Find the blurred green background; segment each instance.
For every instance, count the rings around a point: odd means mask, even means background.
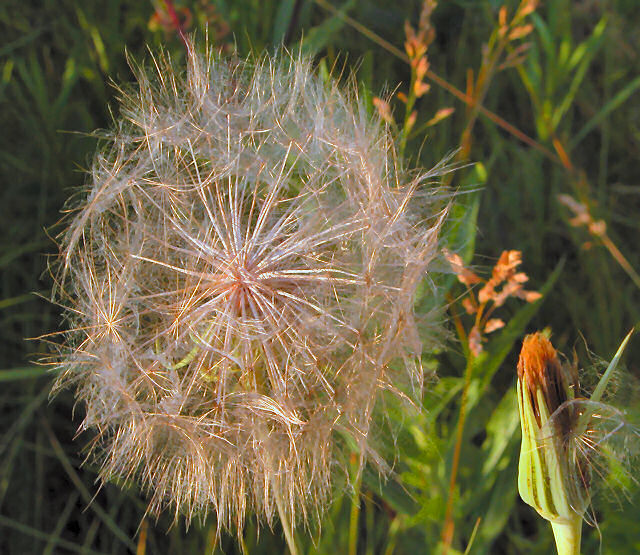
[[[25,341],[60,329],[60,309],[46,300],[52,284],[47,268],[65,201],[82,184],[99,140],[90,132],[110,127],[119,110],[114,85],[133,81],[126,55],[138,61],[150,58],[147,49],[167,48],[177,60],[185,58],[179,31],[208,37],[211,46],[243,56],[285,46],[315,58],[321,73],[331,68],[347,82],[352,74],[371,112],[388,106],[406,166],[430,167],[451,152],[466,166],[445,178],[445,185],[460,192],[445,241],[480,275],[488,277],[502,250],[521,250],[529,289],[544,292],[543,300],[529,304],[512,299],[496,314],[508,325],[486,336],[481,355],[472,357],[465,341],[473,323],[457,302],[466,292],[453,276],[442,277],[443,300],[453,302],[446,317],[453,338],[447,349],[424,358],[441,379],[428,385],[422,415],[389,415],[403,424],[396,442],[394,473],[386,483],[367,470],[359,487],[338,493],[323,522],[297,534],[302,552],[342,554],[439,553],[445,527],[451,529],[451,553],[552,553],[551,529],[517,498],[516,477],[519,431],[514,390],[516,357],[523,334],[550,326],[556,347],[568,354],[575,348],[583,365],[590,364],[587,349],[608,360],[628,330],[640,321],[640,163],[640,11],[636,0],[547,0],[515,22],[511,19],[529,4],[510,0],[442,0],[426,18],[423,2],[399,0],[246,0],[118,1],[101,2],[5,0],[0,6],[0,264],[1,271],[0,322],[0,553],[241,553],[282,553],[286,548],[280,531],[252,521],[244,532],[244,547],[231,535],[216,543],[214,518],[172,526],[172,516],[144,520],[145,500],[135,489],[95,484],[96,472],[90,463],[83,466],[81,451],[88,435],[75,436],[83,406],[74,407],[72,391],[49,400],[52,376],[35,362],[49,350],[43,341]],[[615,457],[598,469],[604,482],[621,482],[624,488],[606,488],[596,499],[591,517],[598,527],[585,527],[583,553],[629,554],[640,552],[640,507],[632,503],[637,487]],[[412,31],[427,47],[428,72],[423,80],[406,58],[405,42]],[[626,359],[630,375],[638,375],[639,340],[632,340]],[[418,302],[418,313],[432,301]]]

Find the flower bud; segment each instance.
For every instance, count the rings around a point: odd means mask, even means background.
[[[586,466],[579,453],[568,446],[580,416],[579,412],[572,401],[578,388],[577,373],[570,367],[562,365],[550,341],[539,332],[525,337],[518,364],[518,399],[522,433],[518,485],[520,497],[552,525],[559,554],[579,553],[582,517],[589,503],[588,478],[585,470]]]

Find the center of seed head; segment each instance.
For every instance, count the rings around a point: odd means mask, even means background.
[[[230,287],[230,298],[235,309],[240,311],[248,305],[248,297],[251,295],[252,283],[256,280],[248,268],[242,267],[236,267],[231,274],[232,280]]]

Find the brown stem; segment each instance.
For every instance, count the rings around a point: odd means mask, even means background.
[[[184,32],[180,21],[174,6],[172,0],[165,0],[165,4],[167,9],[168,14],[186,49],[189,50],[189,44]]]

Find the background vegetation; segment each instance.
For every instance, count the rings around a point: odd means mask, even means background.
[[[385,110],[398,135],[398,148],[409,166],[431,166],[451,151],[467,166],[446,178],[449,186],[460,192],[446,241],[478,274],[487,278],[503,250],[521,250],[529,288],[542,292],[545,298],[529,303],[512,298],[495,313],[507,326],[484,335],[460,304],[467,292],[453,275],[442,277],[442,288],[452,305],[446,316],[453,338],[448,349],[423,362],[440,376],[426,391],[423,414],[404,418],[396,446],[394,475],[385,483],[369,472],[355,489],[341,492],[322,525],[297,535],[303,553],[437,553],[450,543],[450,553],[552,553],[551,531],[517,496],[516,475],[519,429],[514,390],[517,350],[523,333],[550,326],[556,346],[568,354],[575,348],[584,364],[589,362],[585,346],[605,359],[613,354],[625,333],[640,321],[640,218],[640,56],[640,16],[636,0],[548,0],[539,5],[513,0],[442,0],[431,14],[422,2],[389,0],[218,0],[77,2],[72,0],[5,0],[0,7],[0,288],[0,530],[0,553],[240,553],[242,548],[234,537],[224,537],[215,548],[215,525],[210,518],[186,528],[167,515],[155,521],[143,518],[146,505],[136,490],[95,484],[95,469],[78,454],[87,437],[77,436],[70,391],[49,402],[51,375],[33,362],[47,350],[42,342],[24,340],[58,329],[60,311],[45,300],[51,285],[46,268],[64,201],[83,181],[98,140],[89,133],[111,125],[116,92],[112,84],[133,80],[126,56],[144,60],[147,48],[165,47],[178,57],[185,55],[179,31],[205,33],[213,46],[245,55],[284,45],[316,57],[320,72],[330,70],[346,79],[352,72],[371,110]],[[631,503],[636,489],[625,474],[626,492],[598,497],[592,516],[599,525],[585,530],[583,553],[640,553],[640,507]],[[250,553],[284,552],[282,533],[254,523],[244,532],[244,548]],[[640,344],[632,341],[627,358],[630,372],[637,375]],[[418,311],[427,310],[430,299],[418,300]]]

